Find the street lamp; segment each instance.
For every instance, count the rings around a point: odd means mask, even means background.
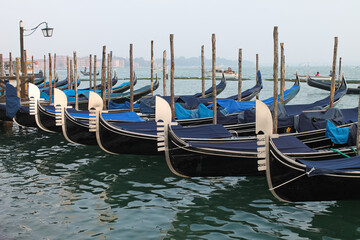
[[[32,35],[37,29],[39,26],[45,24],[46,26],[46,27],[41,29],[44,36],[45,37],[52,37],[53,32],[53,28],[49,28],[47,22],[42,22],[35,27],[31,29],[24,29],[22,20],[21,19],[19,24],[20,26],[20,47],[21,65],[21,69],[23,76],[27,70],[26,69],[26,63],[24,51],[24,42],[23,37],[26,36]],[[32,31],[28,34],[24,35],[24,31]]]

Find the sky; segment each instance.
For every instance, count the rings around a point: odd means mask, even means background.
[[[0,41],[0,53],[7,57],[10,51],[14,55],[19,56],[19,21],[23,20],[25,29],[31,29],[41,22],[46,21],[54,30],[53,38],[44,38],[39,28],[33,35],[23,38],[28,54],[41,59],[44,54],[53,53],[71,56],[74,50],[79,57],[95,53],[99,58],[102,53],[102,48],[105,44],[108,51],[113,51],[113,55],[121,57],[129,57],[129,45],[133,44],[134,58],[139,57],[150,59],[151,40],[154,40],[154,58],[161,58],[165,49],[170,57],[170,34],[174,34],[174,57],[199,57],[201,52],[201,45],[205,46],[205,57],[211,59],[211,35],[216,34],[216,56],[234,60],[238,58],[238,49],[242,48],[243,60],[255,62],[255,57],[258,53],[260,65],[272,64],[274,56],[273,49],[273,26],[278,26],[279,42],[284,42],[287,65],[332,65],[334,37],[339,38],[338,57],[342,56],[342,65],[360,65],[360,13],[360,1],[356,0],[270,0],[217,0],[95,0],[16,0],[10,1],[0,0],[4,3],[0,17],[2,29]]]

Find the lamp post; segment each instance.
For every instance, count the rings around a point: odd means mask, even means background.
[[[23,41],[24,36],[28,36],[34,33],[40,25],[45,24],[46,26],[46,27],[41,29],[44,37],[52,37],[53,32],[53,28],[49,28],[47,22],[42,22],[35,27],[31,29],[24,29],[22,20],[21,19],[19,24],[20,26],[20,49],[21,63],[21,67],[22,75],[25,75],[26,71],[27,73],[26,65],[26,61],[24,51],[24,39]],[[32,31],[28,34],[24,35],[24,31]]]

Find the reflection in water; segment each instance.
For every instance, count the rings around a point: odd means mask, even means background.
[[[229,239],[313,239],[322,237],[333,238],[359,238],[359,204],[355,202],[335,202],[291,204],[278,202],[268,193],[265,177],[254,177],[200,178],[186,179],[175,176],[168,170],[163,157],[156,156],[152,157],[124,155],[108,155],[95,146],[79,146],[68,143],[60,134],[46,134],[36,130],[20,130],[15,126],[11,135],[0,134],[0,204],[0,230],[3,234],[2,238],[43,239],[85,239],[89,238],[100,239]]]

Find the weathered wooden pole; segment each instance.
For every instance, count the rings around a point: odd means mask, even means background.
[[[111,82],[111,86],[110,91],[112,94],[113,90],[112,85],[113,71],[112,56],[112,54],[113,56],[112,51],[110,51],[110,73],[109,77]]]
[[[339,71],[338,78],[338,87],[340,87],[341,79],[341,63],[342,59],[343,58],[339,57],[339,69],[338,73]]]
[[[101,96],[103,100],[103,108],[106,109],[106,46],[103,46],[102,61],[101,78]]]
[[[277,118],[278,98],[278,26],[275,26],[274,29],[273,33],[274,45],[274,55],[273,74],[274,87],[273,106],[273,133],[277,133],[277,125],[278,120]]]
[[[330,104],[329,108],[333,108],[334,106],[334,100],[335,88],[336,70],[336,63],[337,53],[338,41],[338,37],[335,37],[334,40],[334,44],[333,61],[332,69],[331,84],[330,102]]]
[[[43,72],[44,78],[44,87],[47,87],[46,82],[47,78],[46,71],[46,55],[44,55],[44,68]]]
[[[163,96],[166,96],[167,92],[166,91],[166,82],[167,78],[166,69],[166,50],[164,50],[163,53]]]
[[[77,56],[75,51],[73,52],[74,64],[74,77],[73,82],[74,82],[75,98],[75,109],[78,110],[79,110],[78,101],[78,94],[77,83],[76,85],[78,76],[77,71]]]
[[[284,47],[284,43],[280,43],[281,53],[281,57],[280,74],[281,72],[280,81],[280,103],[283,104],[284,104],[284,99],[285,81],[285,62]]]
[[[236,101],[241,101],[242,84],[242,50],[240,47],[238,55],[238,100]]]
[[[92,87],[92,56],[90,53],[89,58],[89,88],[91,91]]]
[[[50,52],[49,55],[49,104],[53,103],[52,102],[52,79],[53,81],[52,72],[52,57]]]
[[[258,80],[258,75],[257,75],[259,68],[259,57],[257,53],[256,55],[256,83]],[[259,99],[259,92],[256,96],[256,99]]]
[[[21,100],[25,101],[26,100],[27,90],[26,86],[27,86],[26,84],[27,78],[22,78],[20,79],[21,85],[21,89],[20,96]],[[24,61],[25,65],[25,71],[24,71],[22,76],[27,76],[27,54],[26,50],[24,50],[25,62]]]
[[[108,102],[107,108],[109,109],[110,96],[112,87],[112,82],[110,78],[110,53],[108,53],[107,56],[107,100],[108,98],[107,104]]]
[[[3,77],[4,75],[4,67],[3,56],[4,55],[0,54],[0,77]],[[1,80],[0,83],[1,87],[1,91],[0,91],[3,96],[5,92],[5,84],[4,80]]]
[[[170,88],[171,100],[170,102],[172,114],[172,118],[175,119],[175,109],[174,92],[174,70],[175,66],[174,61],[174,45],[173,41],[174,37],[174,34],[170,34],[170,43],[171,61],[171,75]]]
[[[54,55],[54,80],[56,79],[57,78],[56,63],[57,62],[56,59],[56,52]],[[55,81],[54,81],[54,85],[55,85]]]
[[[33,55],[31,59],[33,60],[31,61],[32,67],[32,77],[34,78],[31,79],[31,83],[35,84],[34,83],[35,79],[35,69],[34,62],[34,58]]]
[[[204,99],[205,95],[205,73],[204,58],[204,45],[202,45],[201,48],[201,68],[202,84],[202,96]]]
[[[154,73],[154,60],[153,45],[153,40],[151,40],[151,96],[153,96],[153,78],[154,76],[153,77]]]
[[[21,85],[20,80],[20,62],[19,58],[15,58],[15,70],[16,82],[17,96],[20,97],[20,90],[21,92],[20,83]],[[12,62],[10,62],[11,64],[12,66]]]
[[[70,89],[73,89],[73,83],[72,85],[73,81],[73,61],[71,58],[70,62],[70,66],[69,64],[70,70]]]
[[[69,70],[69,58],[67,55],[67,75],[68,89],[71,89],[70,81]]]
[[[10,51],[9,56],[9,76],[13,76],[13,63],[12,60],[13,62],[12,58],[12,54]]]
[[[133,68],[133,44],[130,44],[129,57],[130,57],[129,61],[130,59],[130,111],[133,112],[134,110],[133,103],[134,105],[134,97],[133,93],[134,89]]]
[[[96,83],[97,71],[96,73],[97,58],[95,54],[94,57],[94,92],[98,91],[97,90],[96,87],[97,89],[96,85],[97,87]]]
[[[213,124],[217,124],[217,101],[216,96],[217,98],[216,81],[216,71],[215,73],[216,67],[216,41],[215,34],[212,34],[212,79],[213,97]]]

